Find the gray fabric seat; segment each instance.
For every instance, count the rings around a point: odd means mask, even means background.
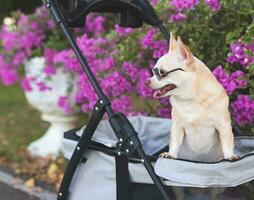
[[[254,168],[252,167],[254,163],[254,137],[236,137],[235,140],[235,151],[242,159],[235,161],[222,160],[218,162],[213,163],[195,162],[196,161],[165,159],[159,158],[156,163],[155,168],[156,174],[172,182],[172,185],[184,186],[197,187],[232,187],[237,186],[250,181],[254,179]]]
[[[153,163],[157,175],[165,179],[165,184],[169,186],[194,187],[206,188],[207,187],[233,187],[245,183],[254,179],[254,169],[252,166],[254,163],[254,137],[239,137],[235,139],[235,151],[242,159],[233,162],[227,161],[222,161],[214,163],[203,163],[194,161],[180,160],[176,160],[159,158],[156,163]],[[115,165],[115,158],[103,152],[90,149],[83,155],[88,159],[85,164],[80,163],[71,185],[70,200],[79,200],[84,194],[91,199],[95,199],[116,200]],[[160,151],[168,145],[170,136],[171,120],[167,119],[139,116],[129,118],[135,129],[138,133],[144,150],[148,156]],[[102,121],[99,125],[93,138],[94,141],[108,147],[115,147],[117,142],[115,135],[112,130],[108,121]],[[129,162],[130,182],[137,183],[154,184],[144,167],[141,163]],[[64,139],[64,155],[68,160],[71,156],[78,141],[68,139]],[[75,133],[81,135],[83,128]],[[104,188],[95,192],[93,188]]]

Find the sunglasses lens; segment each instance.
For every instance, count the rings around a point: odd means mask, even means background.
[[[156,78],[160,81],[161,79],[160,75],[156,74]]]

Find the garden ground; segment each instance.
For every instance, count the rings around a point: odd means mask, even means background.
[[[18,190],[11,187],[6,184],[0,182],[0,189],[1,199],[4,200],[12,199],[13,200],[38,200],[38,199],[23,192]]]
[[[26,101],[22,90],[18,87],[6,87],[0,86],[0,168],[6,169],[12,173],[21,177],[25,180],[25,184],[33,187],[34,185],[39,184],[46,183],[50,185],[50,189],[55,190],[59,187],[59,184],[63,175],[63,169],[65,165],[65,160],[61,157],[54,161],[49,158],[36,158],[31,156],[26,150],[26,146],[32,141],[40,137],[45,131],[48,126],[46,122],[41,121],[39,112],[31,108]]]

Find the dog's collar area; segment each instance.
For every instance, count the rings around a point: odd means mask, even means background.
[[[173,72],[181,70],[179,71],[185,71],[183,69],[179,68],[174,69],[169,71],[162,74],[160,74],[158,68],[154,68],[156,69],[153,69],[149,72],[151,76],[155,75],[158,80],[160,81],[161,79],[162,78]]]

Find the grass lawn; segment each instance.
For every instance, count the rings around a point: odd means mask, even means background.
[[[40,120],[40,113],[29,106],[25,98],[23,91],[18,86],[6,87],[0,86],[0,166],[10,168],[15,174],[23,176],[31,182],[31,180],[36,182],[37,180],[55,185],[57,189],[62,177],[65,162],[62,157],[55,161],[48,158],[44,159],[31,157],[26,150],[26,146],[31,142],[44,134],[49,124]]]
[[[12,87],[6,87],[0,86],[0,156],[6,156],[10,159],[14,161],[19,161],[21,158],[16,154],[20,149],[26,147],[29,143],[42,135],[45,131],[48,125],[48,124],[40,120],[40,113],[29,106],[26,100],[23,92],[20,88],[16,86]]]

